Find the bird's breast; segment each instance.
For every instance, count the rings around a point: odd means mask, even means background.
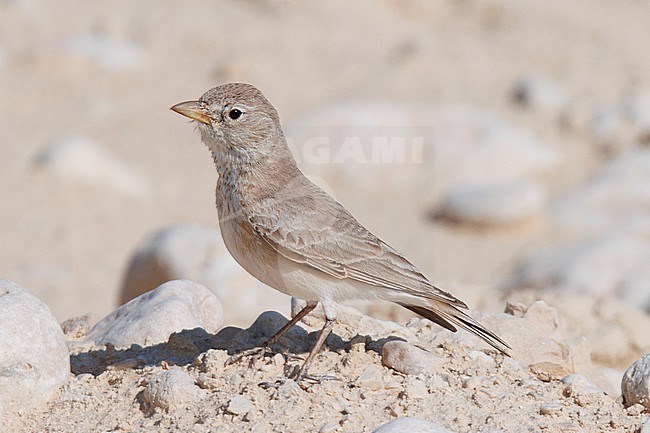
[[[236,190],[232,190],[221,182],[217,189],[217,205],[219,216],[219,223],[222,236],[226,247],[235,260],[248,272],[263,283],[282,291],[282,280],[278,266],[278,253],[260,236],[256,233],[248,220]]]

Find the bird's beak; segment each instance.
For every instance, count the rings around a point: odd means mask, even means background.
[[[191,119],[207,125],[211,125],[211,118],[208,114],[208,110],[205,104],[199,101],[188,101],[174,105],[170,109],[178,113]]]

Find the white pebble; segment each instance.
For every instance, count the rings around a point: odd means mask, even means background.
[[[375,365],[369,365],[357,379],[355,383],[360,387],[375,391],[383,388],[383,382],[381,372],[379,368]]]
[[[388,367],[402,373],[411,375],[426,374],[432,374],[439,370],[440,366],[445,362],[445,360],[431,353],[405,342],[396,340],[387,342],[382,349],[382,363]]]
[[[232,414],[239,415],[243,415],[249,413],[253,408],[253,404],[245,396],[237,395],[232,397],[228,403],[227,407],[227,411]]]
[[[204,391],[199,388],[195,385],[193,380],[186,371],[180,368],[175,368],[155,373],[149,380],[149,382],[145,387],[143,394],[144,401],[148,403],[153,407],[158,407],[167,410],[181,409],[190,405],[201,399],[204,395]]]

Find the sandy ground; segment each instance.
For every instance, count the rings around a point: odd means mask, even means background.
[[[491,1],[329,2],[270,1],[130,2],[0,0],[0,159],[3,163],[0,186],[0,214],[4,228],[0,233],[0,277],[15,281],[45,301],[60,321],[89,312],[96,320],[116,308],[123,276],[134,248],[153,230],[178,222],[216,225],[214,198],[215,173],[208,154],[189,124],[167,109],[175,103],[196,98],[211,86],[230,81],[253,82],[275,104],[285,124],[318,107],[350,101],[366,101],[443,106],[462,104],[486,110],[527,130],[561,154],[561,169],[546,181],[554,197],[591,175],[606,159],[584,127],[590,108],[614,101],[630,87],[650,85],[649,5],[638,1]],[[455,293],[476,308],[501,312],[505,303],[499,291],[523,255],[559,240],[552,227],[540,222],[493,230],[436,222],[427,216],[435,197],[408,193],[360,197],[354,185],[338,185],[335,179],[326,179],[338,199],[369,228],[406,255],[442,287],[458,287]],[[134,171],[142,181],[136,193],[58,176],[37,166],[38,155],[53,139],[80,136],[94,142]],[[514,84],[526,76],[537,76],[559,83],[572,103],[569,116],[577,127],[558,121],[558,112],[523,110],[511,102]],[[133,400],[143,372],[126,371],[101,375],[94,386],[101,393],[86,397],[112,417],[109,406],[139,412]],[[120,427],[102,424],[101,429],[118,431],[189,430],[195,424],[170,424],[164,413],[148,418],[142,412]],[[385,421],[395,416],[383,403],[394,391],[382,391],[382,398],[358,396],[369,411],[340,431],[358,431],[379,425],[364,418],[379,411]],[[247,327],[263,308],[253,305],[243,309],[226,306],[226,323]],[[226,431],[234,431],[236,418],[210,412],[208,404],[190,417],[222,416]],[[286,313],[289,309],[288,297],[277,295],[272,306]],[[326,384],[311,391],[329,395],[341,391]],[[72,403],[50,410],[75,413],[81,410]],[[379,364],[373,351],[363,353],[361,362]],[[259,379],[237,369],[231,375],[255,382]],[[558,391],[548,384],[534,389],[548,396]],[[74,431],[64,424],[48,425],[49,431]],[[308,430],[319,429],[327,420],[318,418],[308,425]],[[47,426],[48,412],[31,425]],[[270,431],[289,431],[280,420]],[[457,431],[471,431],[467,419]],[[432,412],[414,410],[415,415],[432,416]],[[445,424],[457,425],[448,414]],[[312,395],[296,404],[314,401]],[[356,371],[342,374],[352,379]]]

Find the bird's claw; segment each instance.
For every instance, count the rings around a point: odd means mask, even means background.
[[[253,357],[250,359],[250,363],[253,364],[259,359],[263,357],[268,353],[271,353],[271,351],[267,346],[263,346],[245,350],[233,355],[225,361],[224,366],[228,366],[237,363],[246,357]]]
[[[335,376],[328,374],[319,375],[309,374],[308,370],[302,367],[296,366],[290,366],[285,370],[285,374],[287,378],[292,379],[296,382],[309,381],[317,384],[326,381],[334,380],[339,381],[340,379]]]

